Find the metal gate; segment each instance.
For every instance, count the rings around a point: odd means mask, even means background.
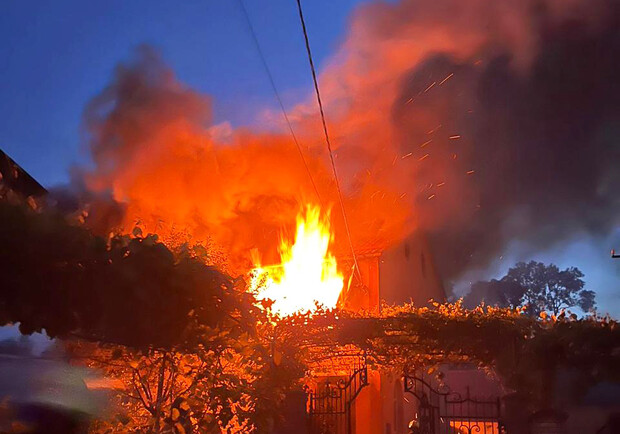
[[[404,388],[406,393],[410,393],[417,399],[418,408],[414,431],[423,434],[500,434],[505,432],[501,419],[501,402],[499,398],[485,400],[471,397],[468,387],[464,397],[460,393],[452,392],[446,388],[439,390],[431,386],[428,382],[414,375],[405,375]]]
[[[360,392],[368,383],[368,376],[365,360],[356,366],[349,377],[327,377],[312,391],[308,392],[308,411],[310,422],[310,433],[315,434],[352,434],[351,409],[353,402]]]

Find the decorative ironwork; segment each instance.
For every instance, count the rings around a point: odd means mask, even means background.
[[[464,397],[459,393],[451,391],[447,387],[438,386],[434,387],[425,380],[414,375],[404,375],[404,391],[414,396],[418,403],[417,417],[412,426],[412,432],[422,434],[504,434],[505,430],[501,420],[501,402],[499,397],[486,399],[472,398],[468,387]]]
[[[351,408],[354,401],[361,391],[368,383],[368,373],[365,358],[360,357],[349,376],[325,377],[321,379],[315,389],[308,392],[308,413],[310,417],[310,433],[315,434],[352,434]]]

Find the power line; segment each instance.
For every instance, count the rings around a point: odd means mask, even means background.
[[[325,118],[323,106],[320,94],[316,72],[313,60],[308,36],[301,4],[301,0],[297,0],[298,10],[306,47],[309,62],[321,118],[325,138],[329,153],[332,168],[337,190],[343,218],[351,252],[360,283],[362,282],[361,275],[358,265],[357,260],[352,241],[349,225],[345,208],[343,198],[332,149]]]
[[[292,138],[299,152],[301,159],[309,177],[311,183],[321,206],[323,206],[320,194],[319,192],[301,148],[293,129],[282,100],[277,89],[272,73],[267,63],[259,42],[253,25],[247,10],[245,7],[243,0],[238,0],[238,1],[243,13],[248,27],[262,63],[268,77],[270,84],[287,125]]]

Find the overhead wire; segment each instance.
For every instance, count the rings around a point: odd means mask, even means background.
[[[345,228],[354,264],[360,283],[362,282],[361,275],[352,241],[350,228],[344,203],[343,196],[338,176],[331,144],[329,136],[322,102],[315,68],[311,50],[305,21],[301,4],[301,0],[296,0],[301,24],[304,37],[307,54],[313,79],[314,87],[321,118],[325,139],[329,153],[332,168],[336,186]]]
[[[312,175],[310,168],[304,155],[300,144],[295,133],[282,100],[278,91],[271,71],[268,65],[248,12],[244,4],[243,0],[238,0],[240,6],[251,34],[253,41],[258,53],[276,99],[278,103],[287,126],[293,141],[298,149],[299,154],[321,207],[323,206],[320,193]]]

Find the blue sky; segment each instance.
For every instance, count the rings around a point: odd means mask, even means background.
[[[35,1],[0,0],[0,146],[43,184],[49,186],[67,181],[70,166],[88,162],[88,155],[80,143],[80,118],[85,104],[109,82],[114,68],[121,61],[129,59],[137,46],[146,43],[157,48],[182,82],[213,97],[215,122],[228,121],[235,125],[250,124],[261,109],[277,105],[237,0],[188,0],[180,1],[112,0],[97,2],[79,0]],[[278,87],[288,107],[305,97],[312,88],[294,0],[244,0]],[[534,254],[523,250],[517,242],[484,273],[471,273],[471,279],[500,275],[518,260],[533,259],[556,263],[562,267],[577,265],[585,272],[589,288],[597,290],[601,309],[620,317],[620,296],[616,290],[620,277],[620,260],[611,261],[608,253],[613,241],[620,242],[620,234],[607,240],[595,240],[578,236],[565,246]],[[361,0],[306,0],[304,4],[314,55],[320,66],[344,38],[350,13]],[[468,275],[459,285],[467,285]]]
[[[136,47],[144,43],[156,47],[185,84],[214,97],[215,122],[227,120],[236,125],[250,123],[258,109],[275,104],[269,83],[253,43],[238,0],[134,1],[113,0],[104,2],[86,2],[77,0],[47,1],[19,1],[1,0],[0,9],[0,146],[42,183],[47,186],[68,181],[68,168],[74,163],[87,161],[87,154],[80,145],[79,125],[83,106],[109,82],[115,65],[129,58]],[[311,83],[295,2],[290,0],[244,0],[278,87],[289,105],[308,93]],[[359,0],[314,0],[305,2],[305,11],[315,56],[319,64],[335,49],[345,35],[347,18]]]
[[[504,253],[496,258],[487,268],[480,270],[473,270],[466,274],[455,286],[455,292],[460,295],[467,292],[471,283],[493,277],[499,278],[504,275],[516,262],[533,260],[545,263],[554,263],[563,268],[576,266],[585,274],[586,288],[596,291],[597,305],[601,314],[609,313],[616,318],[620,318],[620,292],[617,287],[620,280],[620,259],[610,259],[610,249],[605,248],[612,243],[620,241],[620,231],[617,231],[608,238],[596,239],[584,234],[578,234],[572,239],[561,245],[552,247],[545,251],[534,252],[525,244],[516,240],[511,242]],[[578,313],[580,309],[575,309]]]

